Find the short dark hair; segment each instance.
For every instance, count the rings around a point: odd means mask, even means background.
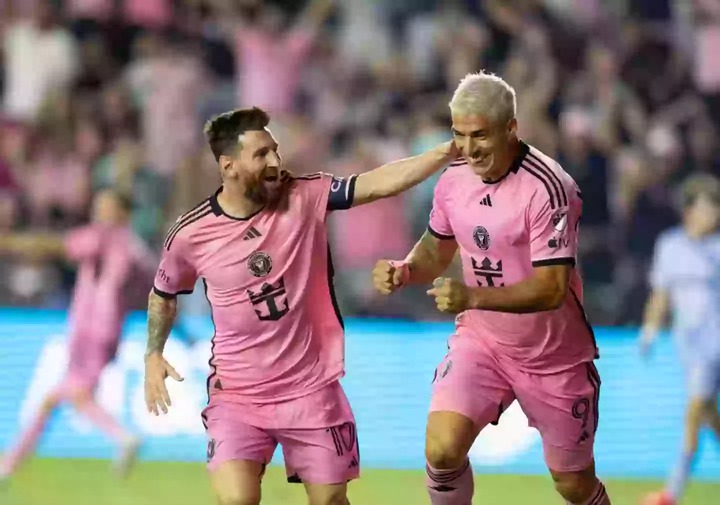
[[[720,205],[720,179],[713,175],[706,173],[698,173],[688,176],[683,182],[680,189],[680,197],[681,205],[683,209],[687,208],[693,205],[700,196],[705,196],[718,205]]]
[[[257,107],[252,108],[236,110],[224,113],[211,119],[205,124],[204,133],[209,143],[211,149],[216,160],[219,161],[220,156],[229,154],[238,147],[238,137],[248,131],[256,131],[263,130],[269,123],[270,119],[268,114],[263,110]]]

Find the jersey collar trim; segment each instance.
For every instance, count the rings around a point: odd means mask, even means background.
[[[262,207],[252,214],[244,218],[232,216],[226,213],[219,204],[217,197],[222,192],[223,188],[222,185],[209,199],[210,207],[214,215],[219,216],[224,216],[232,220],[239,221],[247,221],[251,219],[257,215],[264,210],[264,206]]]
[[[521,140],[519,140],[519,147],[518,152],[516,156],[510,166],[509,170],[501,177],[495,181],[488,181],[482,180],[486,184],[496,184],[502,181],[511,173],[517,173],[530,150],[530,146]]]

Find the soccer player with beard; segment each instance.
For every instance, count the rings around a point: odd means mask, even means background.
[[[93,223],[73,230],[64,237],[41,234],[19,234],[0,237],[0,250],[36,258],[65,258],[79,265],[69,317],[70,323],[67,370],[63,379],[47,396],[18,441],[7,453],[0,467],[0,480],[9,477],[32,451],[43,433],[53,411],[63,403],[68,403],[118,444],[121,450],[114,469],[122,476],[127,472],[135,458],[139,440],[108,413],[93,397],[103,371],[116,355],[127,310],[127,298],[125,290],[132,275],[139,270],[150,274],[156,266],[154,257],[130,227],[130,199],[112,190],[103,190],[96,194],[93,201]]]
[[[673,333],[679,356],[686,371],[689,400],[685,414],[684,448],[664,490],[647,496],[643,504],[648,505],[674,505],[680,502],[698,449],[700,429],[704,426],[709,427],[720,441],[720,414],[717,409],[720,392],[720,268],[720,178],[707,174],[697,174],[689,177],[683,184],[681,191],[683,222],[681,226],[666,231],[658,238],[650,274],[652,293],[647,302],[640,342],[642,350],[646,353],[669,315],[672,315]]]
[[[541,433],[545,458],[557,490],[570,505],[609,505],[606,490],[595,474],[593,447],[598,421],[599,376],[593,364],[597,351],[593,334],[582,307],[582,281],[575,266],[582,198],[574,181],[555,160],[518,138],[515,92],[505,81],[489,73],[467,75],[460,83],[450,103],[453,136],[463,156],[443,173],[436,185],[428,230],[403,262],[380,260],[372,273],[377,290],[387,294],[406,284],[434,284],[428,292],[442,312],[457,313],[455,334],[449,340],[449,352],[436,371],[426,435],[427,487],[433,505],[470,505],[475,488],[468,453],[479,432],[502,415],[512,402],[517,400],[533,426]],[[459,247],[465,282],[440,278]]]
[[[203,279],[215,326],[208,382],[209,403],[202,416],[208,435],[207,460],[212,486],[221,505],[259,504],[263,471],[278,444],[282,445],[289,482],[303,482],[312,505],[347,504],[347,482],[358,477],[360,465],[354,416],[338,380],[344,375],[344,344],[343,325],[332,288],[333,271],[326,227],[327,212],[345,209],[400,193],[435,173],[459,155],[451,141],[425,154],[387,164],[356,177],[338,178],[323,173],[293,178],[283,172],[277,143],[268,128],[269,116],[259,108],[231,111],[210,121],[204,129],[224,181],[220,190],[178,219],[165,239],[163,255],[149,299],[145,389],[148,409],[157,415],[171,405],[164,379],[183,380],[161,354],[176,313],[176,295],[192,290],[197,278]]]

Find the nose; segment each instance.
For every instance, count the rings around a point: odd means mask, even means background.
[[[462,151],[463,155],[468,157],[472,156],[473,153],[475,148],[475,144],[472,138],[465,138],[463,142]]]
[[[272,167],[279,168],[281,161],[280,155],[273,151],[272,151],[268,154],[267,158],[268,166]]]

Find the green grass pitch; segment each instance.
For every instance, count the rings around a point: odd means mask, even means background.
[[[30,462],[0,490],[0,505],[210,505],[214,504],[203,464],[183,463],[139,463],[126,481],[119,481],[111,476],[108,462],[96,460],[64,460],[43,459]],[[350,498],[353,505],[428,505],[422,472],[365,469],[361,479],[350,484]],[[555,495],[548,477],[480,475],[476,477],[476,504],[499,505],[559,505],[563,502]],[[283,468],[275,466],[268,469],[263,486],[263,505],[305,505],[302,486],[285,484]],[[661,483],[646,481],[610,480],[606,483],[614,505],[636,505],[645,492],[657,489]],[[720,504],[720,483],[691,483],[683,505],[707,505]]]

